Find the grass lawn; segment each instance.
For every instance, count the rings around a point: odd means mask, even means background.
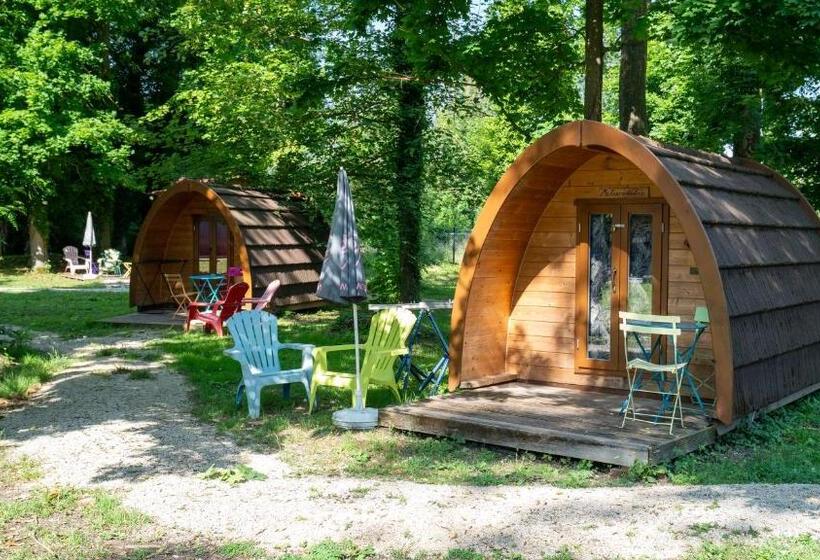
[[[16,270],[3,269],[0,275],[0,289],[4,288],[13,289],[32,289],[63,288],[83,289],[104,287],[103,282],[98,279],[82,280],[59,274],[43,272],[29,272],[22,270]]]
[[[25,333],[18,333],[13,337],[11,342],[0,342],[0,404],[5,400],[15,400],[24,399],[39,389],[40,384],[48,380],[58,371],[68,366],[69,359],[55,355],[48,355],[32,350],[25,345]],[[0,329],[0,335],[4,330]]]
[[[263,414],[259,420],[248,420],[245,406],[237,410],[232,401],[239,377],[239,364],[221,354],[231,341],[208,336],[159,330],[151,350],[123,357],[153,360],[164,354],[173,368],[187,376],[194,389],[195,414],[247,443],[278,451],[299,473],[399,478],[424,482],[490,484],[542,482],[571,487],[655,481],[661,479],[681,484],[769,482],[820,483],[820,396],[808,397],[762,418],[749,427],[729,433],[717,445],[660,467],[637,466],[627,471],[584,462],[500,450],[449,439],[427,438],[386,430],[358,433],[342,432],[331,427],[330,412],[349,405],[350,393],[321,388],[319,410],[307,416],[304,390],[294,385],[291,400],[285,400],[278,388],[267,388],[263,395]],[[38,292],[19,294],[0,294],[0,324],[10,323],[66,335],[111,334],[115,329],[94,323],[95,319],[128,312],[126,293]],[[280,338],[285,342],[302,342],[324,345],[352,342],[352,312],[346,306],[309,313],[281,313]],[[427,268],[423,293],[430,299],[449,299],[458,269],[450,265]],[[369,402],[378,407],[393,402],[386,389],[369,392]],[[420,362],[436,360],[431,336],[423,343]],[[338,367],[353,370],[353,353],[339,356]],[[295,366],[300,358],[296,353],[285,353],[285,367]],[[449,316],[439,312],[438,321],[446,335],[449,331]],[[14,380],[5,391],[20,394],[21,385]],[[30,379],[43,380],[32,362]],[[360,317],[363,328],[368,318]]]

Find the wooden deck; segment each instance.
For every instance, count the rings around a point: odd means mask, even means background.
[[[619,412],[624,395],[560,387],[511,382],[503,384],[434,397],[410,404],[388,407],[380,411],[380,426],[439,436],[459,437],[471,441],[518,449],[626,466],[639,461],[649,464],[657,464],[685,454],[714,441],[716,428],[702,417],[687,415],[685,419],[686,427],[676,426],[671,437],[667,426],[628,421],[622,430]],[[659,401],[644,399],[639,404],[655,410]]]
[[[159,310],[136,312],[101,320],[101,322],[119,325],[149,326],[166,327],[184,327],[185,317],[179,315],[175,315],[172,310],[163,309],[165,310]]]

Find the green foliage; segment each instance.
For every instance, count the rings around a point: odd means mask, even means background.
[[[109,69],[104,49],[91,40],[90,34],[115,23],[114,14],[127,14],[126,2],[79,2],[15,0],[0,7],[0,20],[13,20],[14,26],[0,26],[0,74],[0,217],[13,223],[33,205],[42,205],[53,199],[66,184],[108,185],[126,185],[134,131],[117,116],[110,83],[105,76]]]
[[[233,486],[250,481],[254,481],[267,480],[267,476],[244,464],[239,464],[233,467],[223,468],[212,465],[204,472],[199,477],[206,480],[219,480],[227,483]]]
[[[688,0],[681,2],[659,2],[653,17],[653,39],[650,43],[648,74],[648,101],[654,136],[662,140],[719,152],[732,145],[737,153],[744,143],[751,143],[755,157],[781,171],[799,187],[816,206],[820,203],[820,168],[810,155],[820,149],[820,104],[818,98],[820,73],[820,13],[815,2],[796,2],[789,0],[756,0],[749,2]]]
[[[820,483],[820,396],[814,395],[768,414],[749,425],[729,433],[713,446],[704,450],[678,459],[669,469],[669,477],[674,482],[683,484],[782,483]]]
[[[581,64],[581,51],[575,30],[584,25],[577,20],[577,4],[573,2],[559,2],[548,0],[497,0],[489,4],[486,23],[480,31],[466,37],[463,42],[463,50],[465,73],[473,78],[484,93],[497,105],[499,114],[529,143],[539,133],[543,134],[561,122],[575,118],[581,113],[581,104],[576,85]]]
[[[26,331],[4,327],[0,327],[0,399],[25,399],[42,384],[48,380],[58,371],[68,366],[69,360],[55,354],[47,355],[32,350],[25,344],[30,337]]]

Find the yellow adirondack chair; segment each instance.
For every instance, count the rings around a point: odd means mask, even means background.
[[[370,385],[389,387],[400,402],[401,397],[394,373],[394,363],[398,357],[407,354],[406,341],[416,320],[415,316],[411,311],[404,309],[390,309],[380,311],[373,316],[366,342],[359,344],[362,354],[361,377],[363,404],[366,404],[367,390]],[[355,372],[335,372],[329,370],[327,357],[330,352],[355,351],[355,344],[315,347],[313,351],[314,365],[309,402],[309,412],[313,411],[318,385],[351,389],[353,405],[355,407]]]

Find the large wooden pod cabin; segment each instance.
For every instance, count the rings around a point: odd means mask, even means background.
[[[172,301],[162,273],[180,273],[186,281],[191,274],[212,272],[225,273],[229,267],[240,267],[244,281],[250,285],[255,296],[261,295],[269,282],[278,278],[282,284],[273,303],[280,308],[305,308],[319,305],[320,301],[315,293],[323,257],[305,220],[291,204],[260,191],[231,186],[222,186],[209,181],[182,178],[156,197],[139,232],[133,254],[133,269],[130,285],[130,303],[140,310],[167,306]]]
[[[540,138],[522,153],[497,183],[479,216],[465,252],[456,290],[452,319],[450,389],[483,387],[508,381],[625,391],[623,339],[617,328],[618,309],[692,317],[696,306],[707,306],[712,322],[698,347],[692,370],[707,383],[706,396],[716,397],[714,416],[726,425],[751,412],[777,406],[820,388],[820,220],[812,207],[796,189],[774,171],[752,161],[663,145],[592,121],[571,122]],[[607,289],[590,288],[603,273]]]

